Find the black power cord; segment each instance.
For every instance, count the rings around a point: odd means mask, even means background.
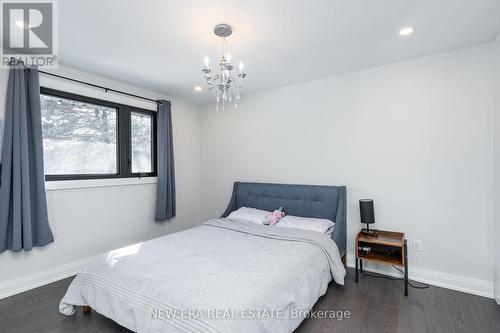
[[[393,277],[384,275],[368,273],[363,273],[363,276],[365,276],[377,278],[382,278],[390,280],[403,280],[404,277],[404,272],[399,268],[394,265],[391,266],[394,268],[403,275],[403,277]],[[416,285],[415,282],[408,279],[408,285],[416,289],[425,289],[429,288],[429,285],[425,283],[417,282],[421,285]]]

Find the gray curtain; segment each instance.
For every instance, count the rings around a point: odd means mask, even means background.
[[[40,101],[40,92],[37,68],[27,68],[21,63],[11,63],[8,82],[4,124],[4,133],[2,155],[2,165],[0,189],[0,252],[11,250],[17,252],[23,250],[29,251],[35,246],[44,246],[54,241],[48,221],[44,177],[42,135]]]
[[[162,221],[176,216],[175,180],[174,165],[174,158],[172,132],[171,105],[170,101],[158,101],[157,114],[157,145],[158,177],[157,188],[156,209],[155,220]]]

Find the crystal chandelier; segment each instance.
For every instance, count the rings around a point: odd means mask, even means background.
[[[223,111],[225,107],[225,104],[234,102],[234,107],[237,108],[240,97],[240,89],[242,86],[242,80],[246,77],[246,73],[244,71],[244,64],[240,61],[238,68],[239,72],[235,75],[232,71],[234,66],[231,63],[231,55],[227,51],[227,46],[226,37],[229,37],[232,33],[232,28],[226,24],[218,24],[214,30],[215,35],[223,38],[224,46],[223,54],[218,64],[219,66],[219,73],[212,73],[210,66],[210,61],[208,57],[204,57],[204,68],[201,70],[204,75],[204,84],[207,89],[212,92],[216,99],[216,110],[218,110],[221,105]]]

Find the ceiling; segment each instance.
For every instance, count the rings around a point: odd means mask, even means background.
[[[209,102],[213,99],[207,91],[195,92],[193,87],[203,83],[201,73],[204,56],[208,55],[213,63],[222,54],[222,41],[213,34],[213,27],[219,23],[228,23],[233,26],[233,35],[228,38],[229,50],[233,57],[233,63],[244,61],[248,75],[245,85],[244,94],[343,73],[466,46],[493,41],[500,30],[500,0],[494,0],[287,0],[210,0],[119,0],[65,0],[59,2],[59,63],[199,103]],[[401,37],[398,33],[404,26],[413,26],[416,30],[411,36]]]

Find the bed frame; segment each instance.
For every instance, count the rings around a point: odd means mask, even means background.
[[[259,183],[245,182],[235,182],[233,186],[233,192],[228,206],[222,217],[226,217],[232,212],[241,207],[248,207],[271,211],[281,207],[287,215],[329,219],[335,222],[334,230],[331,238],[335,241],[345,266],[346,240],[346,186],[295,185],[287,184]]]
[[[231,199],[227,209],[221,217],[226,217],[232,212],[241,207],[250,207],[265,210],[272,211],[282,206],[284,211],[287,215],[329,219],[335,222],[334,232],[331,237],[336,243],[340,253],[344,267],[346,264],[345,260],[346,244],[346,186],[340,186],[296,185],[284,184],[259,183],[243,182],[235,182]],[[91,313],[92,309],[88,306],[82,306],[82,311],[87,314]]]

